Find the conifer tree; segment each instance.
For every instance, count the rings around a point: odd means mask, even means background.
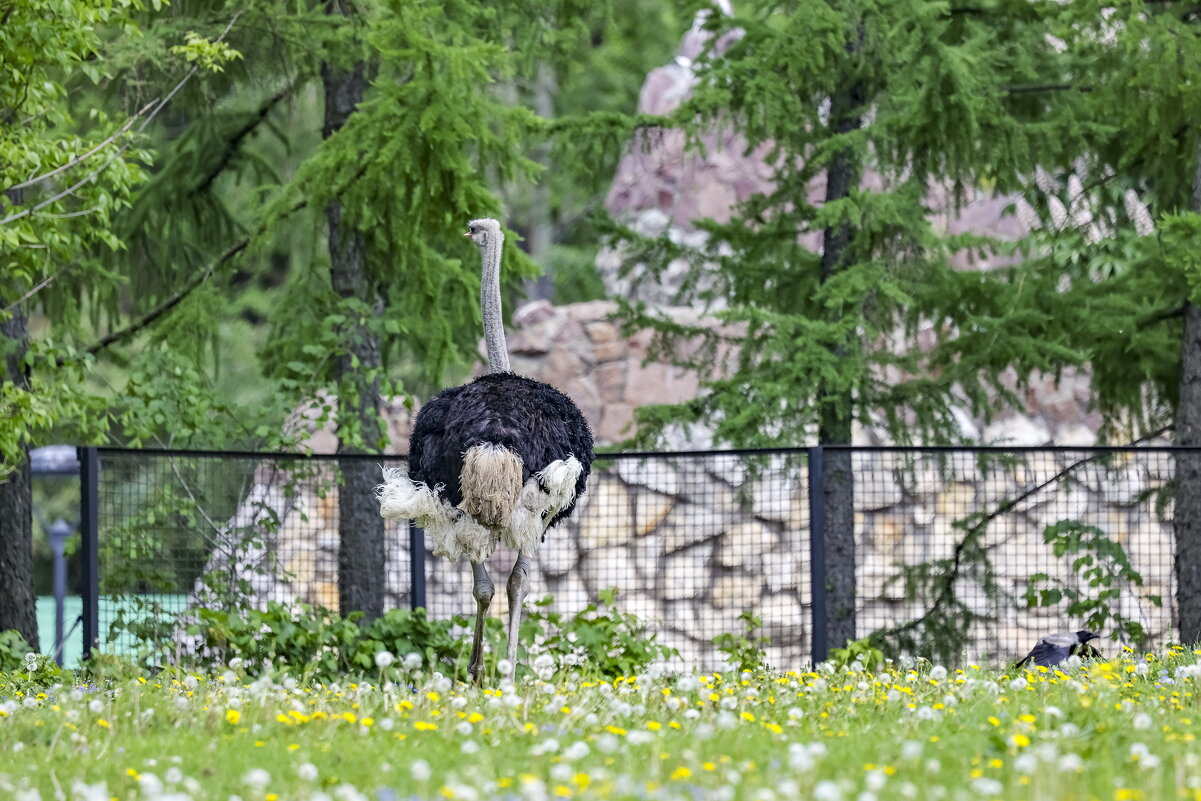
[[[733,126],[751,148],[766,148],[774,177],[773,189],[746,202],[728,224],[700,223],[710,237],[703,251],[691,253],[668,241],[642,242],[654,266],[684,255],[695,266],[679,300],[712,305],[716,318],[731,324],[720,331],[668,322],[645,308],[630,308],[632,321],[656,326],[668,337],[697,337],[705,345],[680,363],[698,370],[705,381],[702,397],[681,406],[640,409],[640,422],[652,432],[670,423],[707,421],[720,441],[740,446],[849,444],[855,422],[881,427],[898,443],[952,442],[961,438],[952,413],[956,405],[986,418],[999,401],[1017,399],[1000,378],[1004,367],[1017,366],[1020,375],[1078,358],[1060,342],[1041,339],[1057,304],[1044,276],[1024,285],[1008,282],[1005,273],[958,272],[950,265],[953,254],[1001,247],[980,237],[943,235],[930,224],[933,211],[969,198],[982,187],[1002,191],[1021,185],[1037,164],[1059,162],[1080,140],[1082,126],[1072,121],[1080,98],[1069,94],[1050,104],[1033,88],[1064,72],[1064,59],[1044,34],[1059,12],[1056,3],[999,2],[971,8],[920,1],[803,0],[789,4],[758,2],[736,4],[736,17],[711,16],[707,25],[715,34],[740,36],[725,53],[702,60],[692,96],[667,123],[686,128],[698,142],[715,127]],[[830,647],[856,639],[853,483],[848,451],[833,449],[826,455],[826,583]],[[918,327],[932,322],[939,346],[917,347]]]
[[[1106,422],[1105,436],[1119,441],[1141,438],[1172,428],[1174,443],[1191,449],[1201,446],[1201,274],[1197,255],[1201,234],[1201,44],[1201,24],[1195,4],[1173,1],[1117,3],[1076,0],[1061,7],[1048,30],[1069,63],[1058,80],[1045,81],[1047,103],[1071,103],[1087,133],[1080,149],[1050,167],[1042,190],[1027,192],[1045,221],[1019,280],[1034,275],[1054,276],[1064,301],[1050,336],[1066,344],[1090,365],[1095,402]],[[1191,450],[1177,451],[1173,499],[1177,623],[1184,643],[1201,642],[1201,457]]]

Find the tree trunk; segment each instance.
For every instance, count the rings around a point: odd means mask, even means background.
[[[1181,642],[1192,645],[1201,641],[1201,452],[1178,452],[1176,459],[1174,512],[1175,565],[1177,613]],[[1181,353],[1181,372],[1178,404],[1175,417],[1177,445],[1194,448],[1201,447],[1201,308],[1186,299]],[[1198,145],[1193,184],[1192,210],[1201,214],[1201,145]]]
[[[385,583],[384,526],[373,491],[380,478],[376,465],[370,460],[343,460],[340,465],[343,483],[339,491],[339,611],[343,616],[352,611],[362,611],[368,621],[383,613]],[[341,333],[343,348],[333,368],[339,390],[337,428],[340,453],[363,453],[365,448],[374,448],[384,435],[379,414],[381,351],[377,335],[361,320],[350,318]],[[381,302],[367,271],[365,243],[362,233],[344,219],[342,203],[335,201],[326,207],[332,289],[343,299],[356,299],[377,311]],[[365,65],[360,62],[348,69],[328,63],[321,65],[325,101],[323,135],[326,139],[342,127],[365,95]],[[357,12],[350,2],[331,0],[326,13],[351,17]]]
[[[1176,459],[1174,521],[1176,593],[1178,619],[1181,641],[1190,645],[1201,641],[1201,452],[1178,452]],[[1181,352],[1181,373],[1180,396],[1176,414],[1176,436],[1178,445],[1186,447],[1201,447],[1201,308],[1188,301],[1184,315],[1184,333]]]
[[[0,477],[0,631],[16,629],[36,652],[39,647],[35,596],[33,587],[32,554],[31,471],[27,443],[22,443],[20,465],[6,476]],[[9,318],[0,322],[0,346],[5,369],[0,378],[0,385],[11,384],[21,390],[29,390],[28,376],[22,363],[27,349],[27,320],[19,304]]]
[[[854,476],[850,449],[826,450],[824,486],[826,516],[824,581],[827,598],[827,627],[829,648],[840,648],[857,638],[856,603],[856,551],[854,537]],[[834,385],[824,382],[819,385],[816,401],[819,407],[819,443],[823,445],[851,445],[854,396],[851,381]],[[848,222],[824,229],[821,274],[823,283],[853,263],[855,230]],[[859,184],[862,168],[858,156],[847,147],[834,155],[827,172],[826,203],[846,198]],[[831,97],[830,120],[835,132],[846,133],[860,128],[864,105],[863,86],[856,82]],[[849,358],[856,343],[845,341],[830,345],[839,360]],[[847,43],[849,55],[859,48],[858,41]]]

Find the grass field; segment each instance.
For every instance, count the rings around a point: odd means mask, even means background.
[[[552,798],[813,799],[820,801],[1023,799],[1146,801],[1201,798],[1201,712],[1196,691],[1201,675],[1197,652],[1177,650],[1158,657],[1134,655],[1057,670],[1000,674],[976,667],[764,675],[642,676],[606,682],[542,665],[543,678],[491,677],[481,689],[388,666],[391,681],[308,687],[289,679],[247,679],[232,670],[216,676],[160,675],[22,691],[22,674],[0,677],[0,792],[3,798],[86,801],[237,799],[243,801]]]

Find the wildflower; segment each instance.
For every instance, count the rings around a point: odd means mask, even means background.
[[[941,665],[935,665],[930,671],[930,678],[936,681],[940,681],[946,678],[948,673],[947,668]]]
[[[421,667],[423,662],[422,656],[418,653],[414,652],[410,652],[404,656],[404,667],[408,670],[412,671]]]
[[[431,768],[428,762],[423,759],[418,758],[413,761],[410,766],[410,774],[414,781],[421,782],[425,782],[429,780],[432,774]]]
[[[261,768],[251,768],[242,778],[243,784],[253,789],[260,791],[265,788],[270,781],[270,774],[265,770]]]
[[[241,714],[239,710],[231,708],[226,710],[225,719],[230,725],[237,725],[240,721]]]
[[[985,777],[981,777],[973,780],[972,785],[973,789],[979,794],[990,798],[999,796],[1003,792],[1004,787],[1001,782],[991,778]]]
[[[843,793],[841,788],[834,781],[824,780],[819,782],[814,786],[812,795],[815,801],[841,801]]]
[[[384,669],[393,664],[394,660],[393,654],[386,650],[383,650],[375,654],[374,660],[377,668]]]

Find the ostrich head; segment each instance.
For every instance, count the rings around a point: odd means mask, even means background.
[[[489,370],[494,373],[510,371],[510,366],[504,333],[501,303],[500,274],[504,236],[498,221],[489,217],[470,221],[465,237],[470,239],[481,249],[482,265],[480,297]]]
[[[497,220],[489,218],[471,220],[468,224],[468,232],[463,235],[477,244],[482,250],[490,245],[503,243],[504,235]]]

